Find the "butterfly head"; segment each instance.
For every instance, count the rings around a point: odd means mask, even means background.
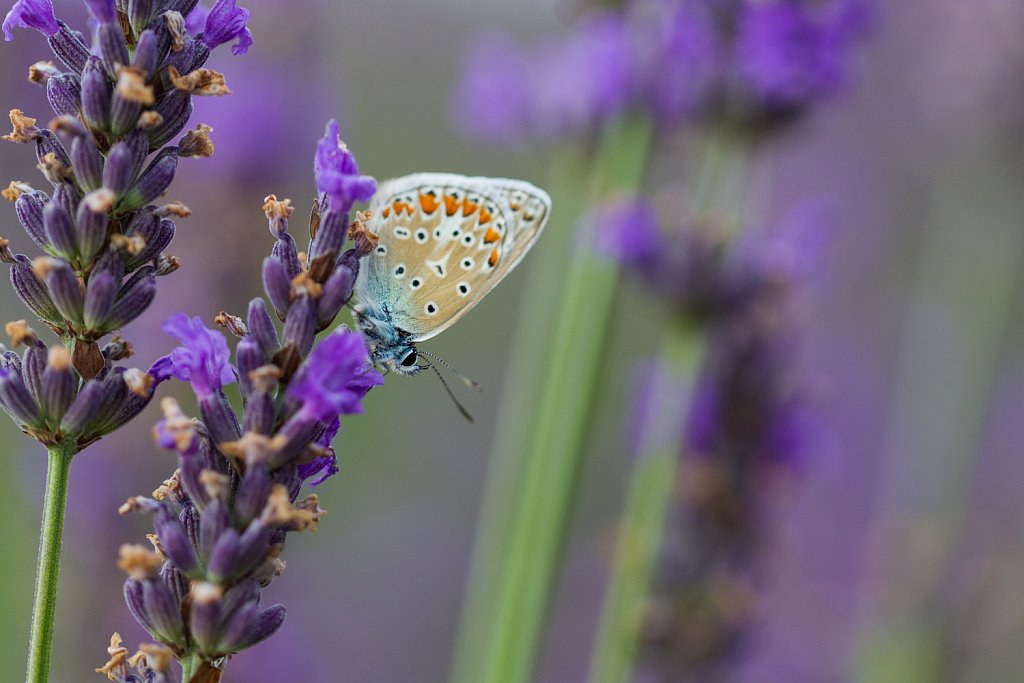
[[[395,327],[386,314],[374,306],[360,305],[355,308],[355,317],[360,330],[364,333],[370,346],[372,362],[390,373],[410,376],[418,374],[424,369],[418,362],[419,358],[417,350],[408,333]]]

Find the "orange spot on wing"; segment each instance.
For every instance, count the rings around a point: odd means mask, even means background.
[[[499,241],[501,238],[500,234],[491,226],[487,231],[484,237],[484,243],[487,244],[493,243]]]
[[[492,220],[493,216],[489,210],[485,207],[481,209],[479,219],[479,223],[482,225],[489,223]]]
[[[440,204],[440,203],[435,196],[427,194],[420,194],[419,199],[422,210],[429,215],[435,212]]]
[[[468,216],[472,215],[476,211],[479,206],[479,204],[471,202],[468,198],[463,201],[463,215]]]
[[[413,212],[413,208],[411,204],[396,199],[393,203],[393,207],[396,214],[407,213],[411,215]]]
[[[446,209],[446,214],[450,216],[454,215],[458,210],[460,203],[457,198],[451,195],[447,195],[444,197],[444,201]]]
[[[491,253],[488,259],[488,264],[492,267],[494,267],[498,264],[500,255],[499,251],[496,247]]]
[[[389,207],[385,207],[382,212],[382,215],[384,219],[388,218],[391,212],[391,208]]]

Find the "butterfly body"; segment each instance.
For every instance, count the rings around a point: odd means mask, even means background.
[[[382,183],[370,203],[370,226],[380,239],[378,246],[364,259],[356,285],[356,294],[360,302],[355,308],[356,321],[370,343],[374,362],[386,370],[409,376],[420,372],[415,344],[433,337],[457,322],[514,268],[538,238],[550,212],[550,199],[544,191],[523,181],[431,173],[404,176]]]

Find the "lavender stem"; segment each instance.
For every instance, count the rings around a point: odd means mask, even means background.
[[[47,683],[53,640],[61,549],[67,496],[69,471],[72,458],[77,451],[74,441],[70,439],[48,447],[48,466],[40,538],[32,623],[30,632],[29,651],[26,678],[26,683]]]

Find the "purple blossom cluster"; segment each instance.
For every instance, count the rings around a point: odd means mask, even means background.
[[[733,662],[752,623],[765,543],[769,540],[765,511],[776,483],[797,470],[807,439],[807,409],[796,361],[793,295],[804,273],[793,246],[795,235],[781,234],[770,237],[752,233],[731,240],[711,227],[683,226],[668,234],[658,227],[653,210],[643,202],[629,201],[611,207],[599,218],[604,246],[680,317],[702,326],[707,350],[686,415],[678,416],[686,424],[680,490],[671,509],[638,664],[654,680],[719,679]]]
[[[176,451],[180,467],[152,496],[130,498],[123,511],[142,511],[154,514],[153,551],[141,546],[123,546],[120,565],[129,574],[124,593],[131,612],[167,653],[158,666],[144,653],[131,664],[122,648],[111,681],[151,680],[145,666],[169,682],[171,659],[177,659],[195,680],[215,680],[228,658],[274,634],[285,618],[285,606],[262,607],[262,592],[285,568],[280,558],[288,532],[314,529],[322,513],[315,493],[299,498],[304,482],[316,486],[338,471],[337,457],[330,445],[340,426],[340,416],[360,412],[365,394],[384,379],[372,366],[365,341],[359,333],[340,327],[315,343],[316,333],[329,327],[351,296],[362,258],[376,246],[376,237],[365,228],[362,213],[349,220],[353,202],[367,200],[375,190],[375,180],[360,174],[353,156],[339,139],[333,120],[317,150],[315,168],[320,195],[313,212],[308,250],[301,254],[289,230],[290,201],[268,196],[264,208],[275,243],[262,268],[270,308],[262,297],[251,300],[246,320],[222,312],[215,321],[239,337],[233,365],[224,334],[206,327],[198,317],[172,316],[163,328],[182,343],[150,368],[157,380],[173,378],[190,383],[198,403],[200,419],[188,418],[174,399],[163,400],[164,418],[154,430],[160,446]],[[236,412],[226,395],[226,386],[238,382],[242,411]],[[284,324],[279,331],[270,311]],[[355,244],[343,250],[347,237]]]
[[[711,122],[749,132],[767,131],[793,120],[819,101],[844,89],[853,52],[871,22],[872,0],[636,0],[620,8],[595,11],[577,20],[567,33],[528,47],[505,35],[487,35],[467,48],[461,82],[452,107],[459,128],[469,136],[511,143],[534,137],[549,138],[590,133],[609,120],[633,110],[648,112],[664,127]]]
[[[155,299],[157,278],[176,271],[179,261],[164,253],[176,231],[174,219],[189,215],[188,208],[177,202],[156,204],[175,176],[179,158],[209,156],[213,150],[208,127],[200,125],[170,145],[190,121],[193,96],[227,94],[223,75],[203,67],[213,48],[237,38],[236,53],[243,53],[252,39],[244,25],[249,13],[230,0],[220,0],[208,11],[193,0],[173,0],[123,3],[112,0],[86,0],[93,17],[91,41],[56,17],[51,0],[18,0],[3,20],[2,31],[12,41],[14,28],[33,28],[45,36],[57,60],[32,64],[29,79],[44,88],[55,117],[46,128],[17,108],[9,112],[13,131],[3,139],[32,146],[49,191],[40,190],[23,181],[12,181],[2,196],[13,203],[20,223],[43,255],[33,258],[13,252],[8,241],[0,238],[0,260],[9,265],[14,290],[27,307],[60,338],[62,345],[48,350],[22,320],[8,326],[15,342],[27,345],[22,358],[4,349],[0,378],[0,404],[26,432],[49,446],[70,439],[78,450],[128,421],[147,404],[157,383],[151,375],[113,366],[131,354],[131,345],[119,338],[100,342],[141,315]]]

